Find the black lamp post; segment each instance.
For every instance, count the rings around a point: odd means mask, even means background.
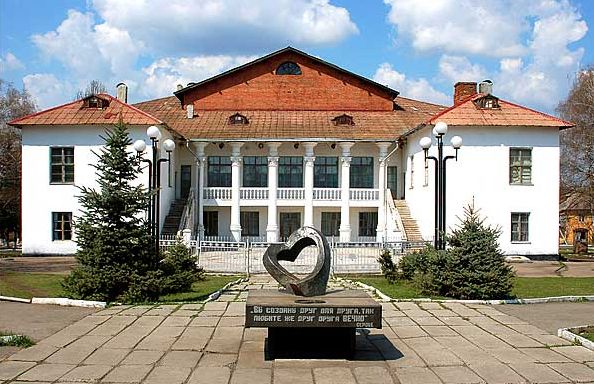
[[[142,155],[146,149],[146,144],[143,139],[135,141],[134,146],[140,161],[148,163],[149,167],[149,184],[148,182],[150,196],[149,200],[148,217],[151,237],[154,241],[155,253],[158,254],[159,250],[160,228],[159,229],[160,219],[160,190],[161,186],[160,179],[161,174],[160,169],[162,163],[167,162],[169,167],[168,178],[168,186],[171,186],[170,181],[170,175],[171,153],[175,147],[175,143],[172,139],[167,139],[163,141],[162,145],[168,155],[168,159],[163,159],[159,158],[161,133],[158,127],[154,126],[150,126],[147,130],[147,134],[151,141],[152,157],[152,161],[147,159],[143,159]]]
[[[432,144],[432,140],[428,137],[424,137],[420,140],[420,144],[424,151],[425,161],[429,159],[434,161],[435,169],[435,219],[434,242],[434,247],[441,250],[445,249],[446,213],[446,162],[450,159],[457,159],[458,150],[462,145],[462,138],[459,136],[452,137],[451,142],[452,146],[455,150],[455,156],[444,156],[443,151],[443,138],[447,132],[447,124],[443,122],[438,122],[433,129],[433,133],[437,140],[437,157],[428,155],[428,151]]]

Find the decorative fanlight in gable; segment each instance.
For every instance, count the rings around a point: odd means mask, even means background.
[[[352,116],[346,114],[342,114],[332,119],[334,125],[353,125],[355,124]]]
[[[484,109],[499,109],[500,107],[498,98],[492,95],[489,94],[475,100],[474,103],[477,108]]]
[[[234,125],[238,124],[245,125],[249,124],[247,117],[239,113],[235,113],[229,117],[228,122],[229,124]]]

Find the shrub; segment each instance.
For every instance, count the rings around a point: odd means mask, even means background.
[[[399,264],[400,276],[404,279],[412,281],[414,285],[424,293],[463,299],[493,299],[509,297],[512,287],[514,274],[512,268],[505,263],[503,255],[498,246],[497,240],[501,231],[485,225],[474,206],[470,206],[465,209],[465,217],[459,227],[453,231],[448,240],[449,248],[445,251],[438,251],[430,245],[421,251],[403,257]]]
[[[204,270],[198,266],[195,259],[192,255],[190,250],[179,240],[165,254],[165,258],[161,261],[160,268],[163,274],[162,293],[171,293],[189,291],[193,283],[200,280],[204,280]]]
[[[390,283],[394,283],[398,278],[398,273],[396,264],[393,261],[391,253],[388,249],[384,249],[380,255],[378,261],[380,265],[381,271],[384,276]]]

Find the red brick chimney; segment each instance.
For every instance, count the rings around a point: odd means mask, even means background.
[[[477,82],[457,82],[454,86],[454,105],[457,105],[470,96],[477,94]]]

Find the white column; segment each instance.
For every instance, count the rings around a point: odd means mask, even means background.
[[[315,160],[314,153],[314,147],[318,144],[314,142],[303,143],[305,150],[304,163],[305,161],[304,178],[304,217],[303,226],[313,226],[313,196],[314,174],[314,164]]]
[[[279,228],[277,222],[277,201],[278,179],[278,148],[282,143],[268,143],[269,152],[268,161],[268,190],[269,194],[268,203],[268,220],[266,229],[267,235],[267,242],[277,242],[279,237]]]
[[[243,143],[231,143],[232,151],[231,158],[230,156],[232,171],[232,188],[231,217],[230,230],[235,241],[241,241],[240,208],[240,180],[242,159],[240,149]]]
[[[208,143],[200,142],[196,144],[196,153],[197,157],[196,168],[196,183],[197,187],[195,191],[195,195],[197,210],[197,216],[198,230],[198,236],[199,240],[203,240],[205,231],[204,224],[204,191],[206,178],[207,158],[205,155],[205,148]]]
[[[378,213],[378,222],[376,240],[377,242],[381,242],[387,240],[386,235],[386,214],[387,216],[386,207],[386,157],[388,153],[388,149],[391,143],[387,142],[376,143],[379,149],[378,186],[379,190]]]
[[[350,163],[352,159],[350,155],[350,148],[355,144],[351,142],[344,142],[339,144],[342,150],[341,163],[341,222],[339,231],[340,233],[340,242],[351,242],[350,210]]]

